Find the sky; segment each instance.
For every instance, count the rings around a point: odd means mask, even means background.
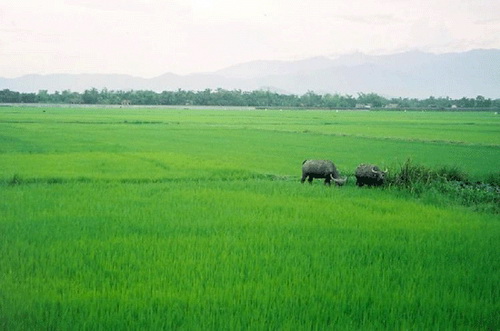
[[[230,66],[255,60],[281,60],[288,61],[317,56],[335,56],[357,52],[369,54],[386,54],[417,50],[434,53],[459,52],[479,48],[500,48],[500,0],[302,0],[95,0],[0,0],[0,77],[13,78],[28,74],[79,73],[127,74],[147,78],[158,76],[169,72],[183,75],[200,72],[210,72]]]

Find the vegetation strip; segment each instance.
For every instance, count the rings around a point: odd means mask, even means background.
[[[466,98],[454,99],[447,97],[437,97],[431,96],[427,99],[407,98],[387,98],[374,93],[360,93],[356,96],[336,94],[320,94],[310,91],[302,95],[282,94],[266,90],[244,91],[240,90],[208,89],[201,91],[189,91],[183,90],[158,92],[141,90],[137,91],[117,91],[104,89],[100,90],[93,88],[86,90],[82,93],[67,90],[50,93],[45,90],[34,93],[22,93],[5,89],[0,91],[0,103],[82,104],[87,105],[121,105],[125,107],[132,105],[166,105],[209,106],[216,107],[233,106],[246,107],[250,106],[265,109],[269,107],[281,109],[295,107],[301,109],[321,108],[354,109],[364,110],[373,108],[382,109],[401,109],[420,110],[424,109],[455,110],[500,110],[500,99],[493,99],[479,95],[475,98]]]

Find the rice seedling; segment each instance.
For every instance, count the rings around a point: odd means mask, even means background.
[[[380,113],[241,111],[54,109],[5,109],[0,109],[0,283],[0,328],[5,330],[132,329],[498,329],[500,223],[495,209],[472,209],[453,201],[454,193],[428,187],[418,195],[396,188],[358,189],[352,179],[343,188],[325,187],[322,183],[300,184],[300,163],[306,158],[332,158],[342,174],[351,175],[360,162],[374,162],[383,165],[403,164],[410,155],[414,161],[405,168],[426,182],[429,170],[435,178],[481,180],[495,175],[499,146],[491,140],[491,132],[498,132],[498,126],[483,114],[432,114],[428,117],[412,114],[411,123],[419,125],[407,134],[397,123],[404,114]],[[475,122],[462,137],[452,124],[445,126],[446,115],[460,130],[462,123]],[[449,128],[449,135],[442,139],[430,133],[441,127]],[[361,135],[365,122],[372,128]]]

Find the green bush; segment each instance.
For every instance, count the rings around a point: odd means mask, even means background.
[[[499,187],[500,187],[500,172],[495,173],[491,174],[486,177],[485,183]]]
[[[443,180],[448,181],[454,181],[467,182],[469,179],[467,174],[457,166],[446,166],[439,168],[436,172],[437,176]]]
[[[500,175],[490,175],[485,182],[470,183],[468,174],[455,166],[447,166],[439,168],[436,170],[426,166],[414,163],[411,159],[407,159],[402,165],[387,178],[387,183],[389,187],[394,187],[406,190],[427,201],[431,201],[438,204],[442,204],[457,203],[464,206],[469,206],[479,210],[486,210],[495,213],[500,213],[500,185]]]
[[[392,172],[388,172],[394,174],[388,176],[387,182],[390,186],[394,186],[403,188],[408,189],[413,192],[417,190],[418,191],[424,187],[430,184],[438,178],[438,174],[432,169],[422,165],[415,164],[411,159],[407,159],[400,167],[399,171]]]

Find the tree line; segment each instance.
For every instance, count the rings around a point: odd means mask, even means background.
[[[494,99],[486,98],[480,95],[475,98],[466,98],[454,99],[447,97],[430,97],[425,99],[407,98],[387,98],[374,93],[360,93],[356,96],[337,94],[320,94],[310,91],[302,95],[276,93],[268,90],[257,90],[251,91],[216,89],[206,89],[202,91],[188,91],[184,90],[156,92],[147,90],[118,91],[92,88],[80,93],[67,90],[50,93],[46,90],[41,90],[37,93],[25,93],[13,91],[6,89],[0,91],[0,103],[92,104],[115,105],[188,105],[211,106],[246,106],[250,107],[331,108],[426,108],[449,109],[457,108],[468,109],[500,109],[500,99]]]

